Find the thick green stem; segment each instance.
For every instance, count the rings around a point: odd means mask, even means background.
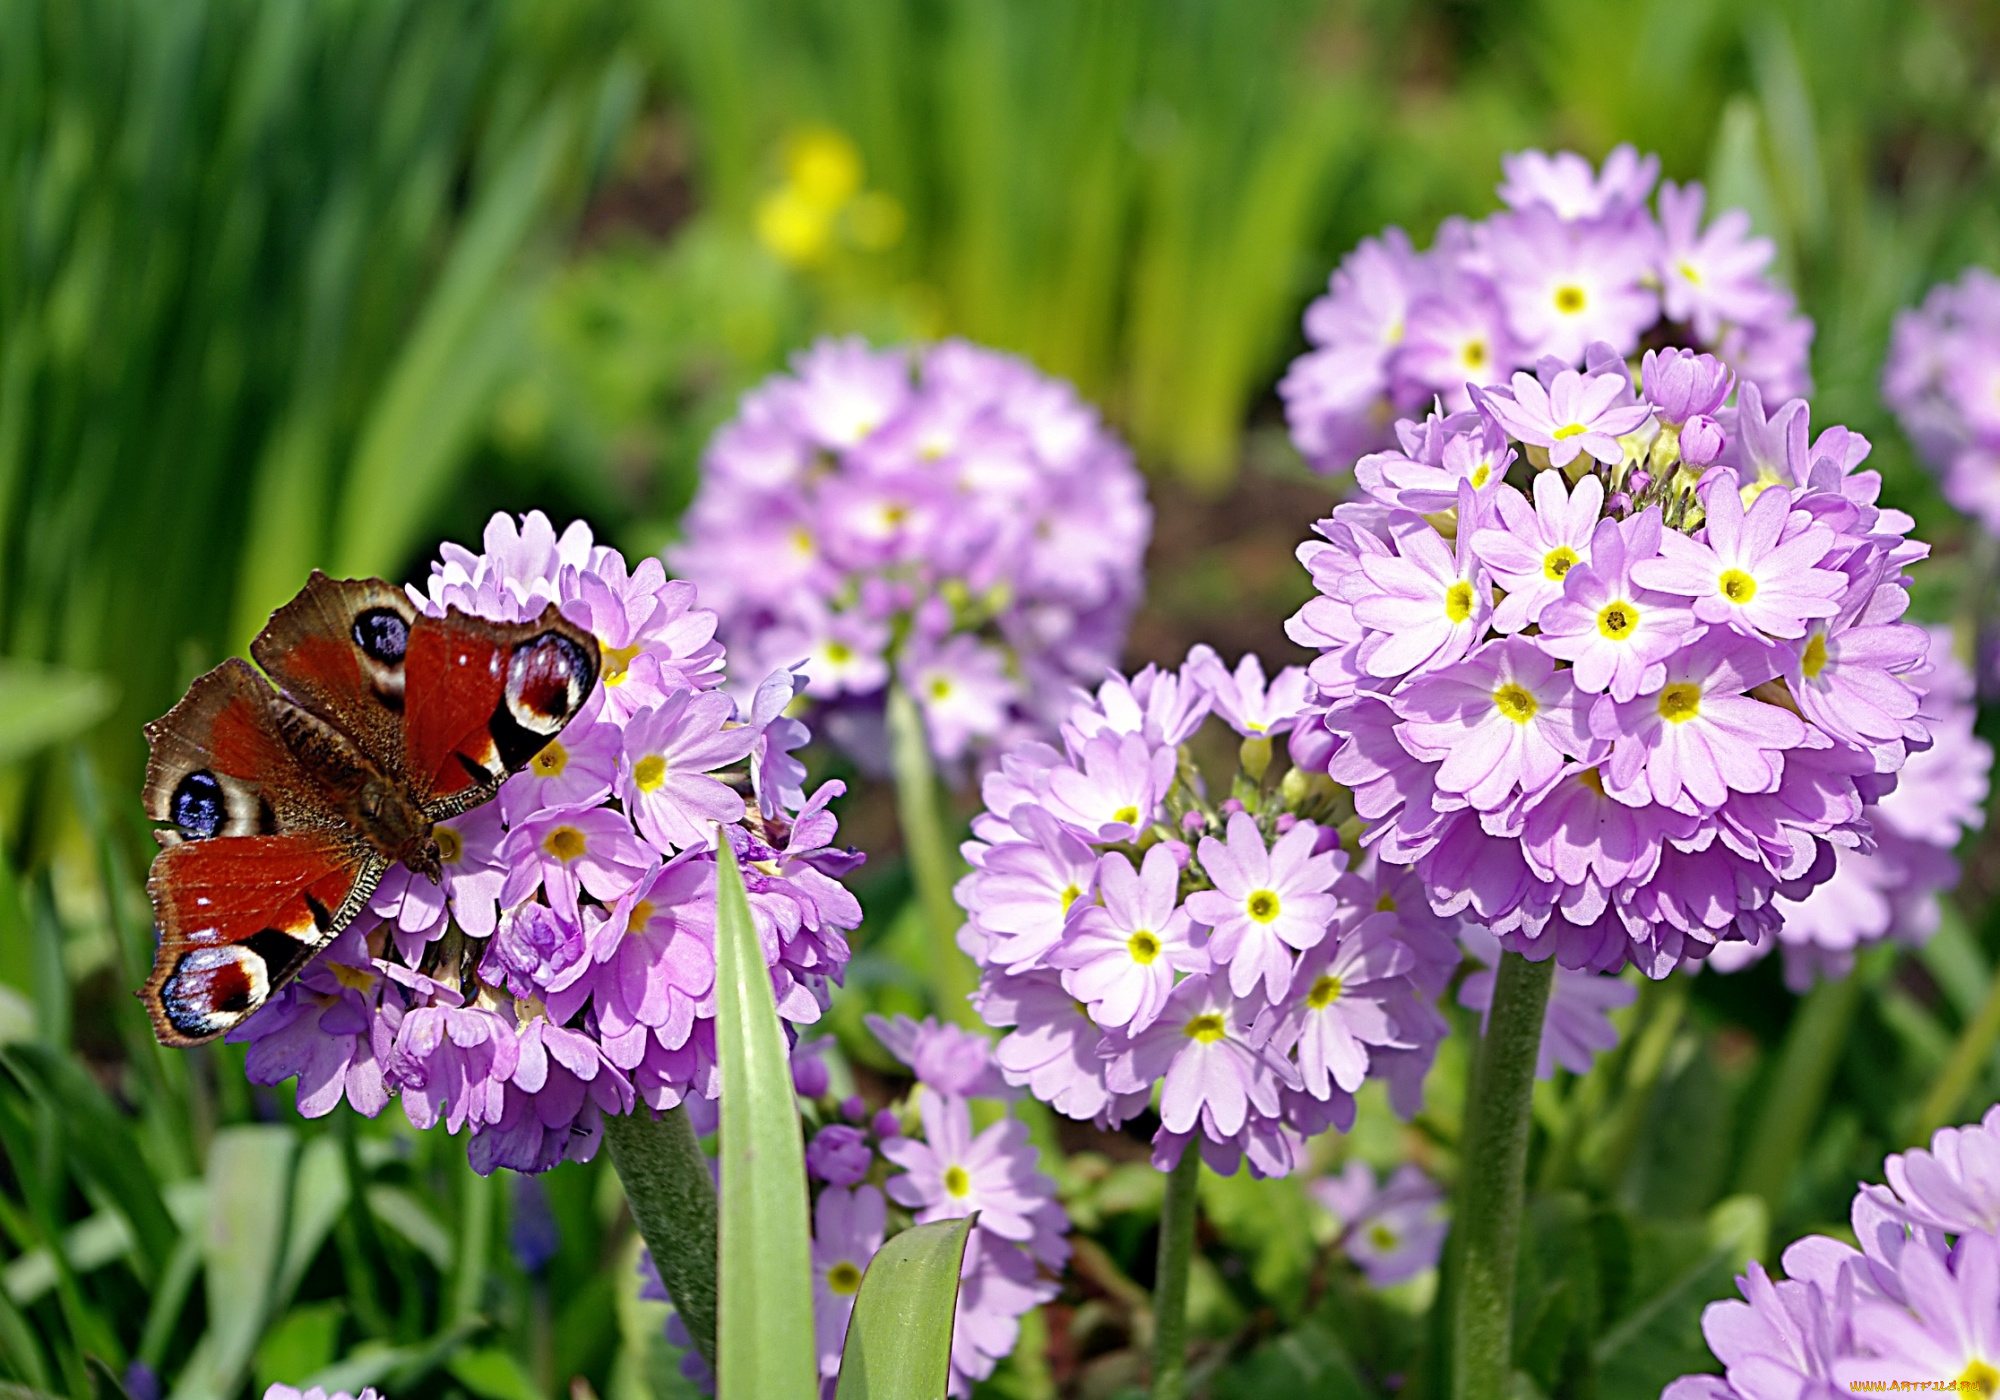
[[[605,1141],[624,1187],[635,1221],[675,1307],[702,1357],[714,1365],[717,1309],[717,1199],[709,1167],[686,1111],[678,1106],[656,1116],[642,1105],[629,1115],[605,1117]]]
[[[1953,1050],[1922,1101],[1917,1118],[1908,1139],[1909,1146],[1924,1146],[1936,1130],[1955,1120],[1970,1091],[1974,1081],[1991,1056],[1996,1040],[2000,1040],[2000,970],[1996,970],[1982,1003],[1963,1028]]]
[[[1480,1044],[1469,1091],[1460,1156],[1461,1179],[1455,1227],[1451,1375],[1453,1400],[1498,1400],[1510,1391],[1512,1311],[1531,1124],[1532,1093],[1545,1011],[1554,972],[1554,961],[1531,962],[1512,952],[1504,954],[1497,970],[1487,1030]]]
[[[1157,1270],[1153,1308],[1153,1366],[1150,1400],[1182,1400],[1187,1391],[1187,1298],[1195,1233],[1200,1162],[1199,1138],[1189,1142],[1167,1181],[1161,1219]]]
[[[950,844],[926,727],[916,704],[898,683],[888,688],[887,715],[891,762],[897,794],[899,820],[904,847],[928,934],[930,990],[939,1017],[974,1027],[979,1024],[968,999],[977,986],[977,973],[969,958],[958,948],[954,937],[964,918],[952,894],[958,862]]]

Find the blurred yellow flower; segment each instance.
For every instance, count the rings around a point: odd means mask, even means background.
[[[830,239],[833,212],[808,198],[794,184],[787,184],[769,193],[760,201],[756,214],[756,227],[759,240],[783,261],[794,264],[807,264],[817,261],[826,253]]]
[[[789,185],[803,199],[830,214],[837,212],[862,186],[863,164],[859,150],[846,135],[832,128],[813,127],[801,130],[791,137],[786,155],[786,168]]]

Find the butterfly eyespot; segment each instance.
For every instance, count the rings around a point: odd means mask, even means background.
[[[549,735],[557,733],[583,703],[594,667],[581,645],[558,633],[544,633],[516,649],[509,661],[505,697],[506,706],[516,723],[532,734]]]
[[[232,1027],[265,1002],[269,994],[270,981],[265,959],[252,949],[239,945],[195,949],[183,955],[160,991],[161,1004],[168,1021],[184,1035],[201,1039]]]
[[[190,840],[203,840],[216,836],[228,819],[227,805],[221,785],[212,772],[198,769],[185,775],[176,787],[171,800],[172,820],[183,836]]]
[[[351,631],[356,645],[369,657],[384,664],[394,665],[402,663],[407,652],[409,629],[407,620],[392,609],[372,608],[359,613],[354,620]]]

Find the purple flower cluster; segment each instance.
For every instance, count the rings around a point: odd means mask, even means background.
[[[1096,676],[1116,660],[1141,589],[1141,563],[1152,525],[1142,482],[1128,452],[1070,387],[1009,356],[952,340],[921,351],[876,350],[857,339],[822,341],[744,399],[737,417],[717,434],[705,458],[702,487],[684,520],[688,538],[667,554],[676,572],[697,582],[745,676],[800,663],[806,695],[823,707],[822,729],[866,761],[883,756],[882,705],[886,686],[901,685],[921,709],[937,759],[951,764],[1026,735],[1045,737],[1062,714],[1071,682]]]
[[[1268,680],[1255,656],[1230,671],[1203,645],[1177,670],[1110,676],[1094,695],[1079,694],[1054,746],[1017,744],[984,781],[985,807],[964,850],[973,869],[956,892],[969,917],[957,940],[983,969],[975,1004],[989,1025],[1012,1028],[994,1051],[1001,1074],[1069,1116],[1112,1126],[1142,1113],[1160,1088],[1154,1162],[1166,1168],[1195,1140],[1211,1168],[1227,1175],[1246,1157],[1257,1174],[1284,1175],[1302,1164],[1303,1137],[1353,1123],[1354,1093],[1369,1076],[1385,1079],[1397,1110],[1413,1114],[1444,1023],[1433,1003],[1459,964],[1455,918],[1436,916],[1409,872],[1342,849],[1339,825],[1353,810],[1323,773],[1326,731],[1297,732],[1311,688],[1297,667]],[[1241,735],[1240,770],[1215,802],[1184,745],[1212,713]],[[1272,761],[1277,737],[1285,736],[1293,766],[1281,774]]]
[[[1822,1235],[1795,1241],[1781,1257],[1785,1276],[1774,1280],[1754,1261],[1737,1283],[1744,1299],[1712,1303],[1703,1314],[1703,1332],[1725,1373],[1684,1376],[1666,1388],[1662,1400],[1830,1400],[1856,1391],[1924,1388],[1987,1396],[2000,1388],[2000,1106],[1974,1126],[1938,1130],[1930,1148],[1890,1156],[1885,1163],[1886,1185],[1863,1185],[1854,1200],[1850,1218],[1859,1249]]]
[[[1936,285],[1918,308],[1898,314],[1882,382],[1882,394],[1926,463],[1940,475],[1944,495],[1957,508],[1981,520],[1989,531],[2000,532],[2000,277],[1984,267],[1969,267],[1957,282]]]
[[[1397,425],[1402,450],[1367,458],[1356,471],[1365,498],[1338,506],[1299,553],[1320,591],[1288,624],[1293,639],[1322,651],[1310,672],[1322,707],[1299,723],[1315,738],[1324,771],[1353,794],[1361,844],[1387,866],[1413,869],[1439,915],[1469,913],[1514,952],[1608,972],[1630,961],[1654,978],[1705,957],[1719,942],[1772,937],[1786,910],[1875,840],[1864,810],[1892,788],[1907,756],[1932,744],[1919,677],[1931,645],[1923,629],[1904,623],[1907,565],[1927,555],[1906,514],[1876,505],[1880,476],[1858,470],[1869,444],[1841,426],[1809,438],[1807,404],[1796,399],[1767,414],[1760,394],[1711,356],[1650,350],[1636,372],[1600,342],[1580,372],[1555,359],[1474,394],[1474,409]],[[1522,457],[1532,478],[1530,495],[1507,482]]]
[[[929,1019],[869,1017],[869,1024],[883,1044],[917,1075],[918,1084],[909,1104],[868,1117],[860,1100],[813,1105],[819,1126],[807,1144],[807,1172],[820,1184],[814,1208],[813,1262],[819,1367],[831,1394],[856,1293],[870,1260],[888,1234],[891,1202],[915,1224],[979,1214],[965,1253],[952,1343],[950,1394],[964,1396],[1014,1349],[1022,1314],[1057,1295],[1056,1277],[1069,1259],[1067,1215],[1056,1201],[1054,1181],[1039,1171],[1025,1123],[1008,1115],[974,1132],[970,1101],[1012,1095],[995,1070],[985,1038]]]
[[[1965,833],[1983,826],[1993,758],[1992,747],[1973,733],[1976,711],[1974,678],[1954,654],[1948,630],[1931,628],[1929,672],[1908,677],[1923,694],[1918,714],[1931,731],[1931,747],[1910,753],[1891,790],[1866,802],[1863,815],[1874,831],[1874,849],[1844,851],[1831,878],[1797,901],[1780,896],[1781,927],[1755,944],[1720,943],[1711,960],[1720,971],[1731,971],[1761,959],[1775,947],[1783,949],[1787,984],[1802,993],[1817,976],[1844,977],[1851,969],[1857,947],[1891,936],[1921,946],[1940,924],[1939,892],[1957,884],[1959,867],[1952,853]]]
[[[298,1109],[308,1117],[329,1113],[343,1098],[371,1117],[398,1094],[413,1126],[470,1127],[474,1168],[543,1171],[565,1159],[588,1160],[601,1137],[601,1116],[716,1095],[714,914],[718,823],[741,861],[781,1015],[796,1025],[816,1021],[850,954],[843,933],[860,923],[860,906],[839,880],[860,858],[833,847],[835,783],[804,794],[803,725],[779,717],[795,691],[790,672],[775,673],[743,708],[717,690],[724,662],[714,614],[698,607],[693,585],[669,580],[653,558],[633,571],[579,521],[562,534],[540,513],[489,522],[483,555],[448,544],[416,603],[435,616],[449,606],[500,622],[537,616],[550,601],[600,640],[603,680],[574,720],[490,802],[435,827],[445,873],[437,886],[397,866],[384,878],[367,912],[230,1039],[249,1043],[248,1074],[258,1084],[298,1077]]]
[[[1385,1288],[1407,1280],[1438,1264],[1449,1223],[1443,1191],[1415,1164],[1401,1164],[1387,1182],[1379,1183],[1367,1162],[1351,1158],[1340,1175],[1317,1179],[1308,1186],[1312,1197],[1333,1216],[1340,1230],[1338,1243],[1374,1287]]]
[[[1602,341],[1628,357],[1647,345],[1692,343],[1712,351],[1775,402],[1811,391],[1807,359],[1814,327],[1767,270],[1775,251],[1769,240],[1751,236],[1748,215],[1732,208],[1704,225],[1705,192],[1699,184],[1662,183],[1655,210],[1647,206],[1659,169],[1659,159],[1620,145],[1597,171],[1579,154],[1527,151],[1503,158],[1502,211],[1476,224],[1456,217],[1440,226],[1430,251],[1419,254],[1400,228],[1366,240],[1333,272],[1328,293],[1307,308],[1304,330],[1313,348],[1294,362],[1280,387],[1294,442],[1316,470],[1336,473],[1387,442],[1390,422],[1440,398],[1449,412],[1468,409],[1472,387],[1505,385],[1511,373],[1551,357],[1581,368],[1587,346]]]

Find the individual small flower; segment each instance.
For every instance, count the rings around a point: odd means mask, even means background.
[[[1359,1090],[1370,1069],[1371,1053],[1377,1049],[1415,1049],[1422,1043],[1410,977],[1419,959],[1393,932],[1394,920],[1378,917],[1318,946],[1301,960],[1292,997],[1283,1008],[1272,1044],[1294,1054],[1304,1089],[1316,1099],[1331,1099],[1335,1088],[1347,1095]]]
[[[1734,373],[1716,357],[1671,348],[1659,351],[1648,350],[1642,361],[1639,390],[1661,423],[1678,428],[1697,418],[1715,414],[1728,399],[1736,383]]]
[[[1310,684],[1302,667],[1287,667],[1267,683],[1262,663],[1254,653],[1245,652],[1233,673],[1227,671],[1211,648],[1199,644],[1189,652],[1188,662],[1211,697],[1214,711],[1246,738],[1285,733],[1309,704]]]
[[[835,1123],[821,1128],[805,1146],[805,1160],[808,1172],[813,1177],[837,1187],[853,1186],[865,1179],[875,1157],[864,1132],[850,1125]]]
[[[937,649],[919,651],[904,660],[905,685],[921,708],[933,748],[940,759],[949,762],[958,759],[974,741],[994,740],[1005,726],[1009,707],[1017,695],[1015,683],[1007,676],[1006,659],[999,650],[968,636],[955,636]]]
[[[1656,689],[1663,683],[1666,662],[1695,634],[1698,627],[1688,606],[1674,597],[1644,588],[1631,573],[1634,565],[1657,556],[1664,531],[1656,509],[1625,521],[1601,520],[1592,537],[1589,564],[1567,570],[1562,598],[1546,604],[1541,615],[1542,634],[1538,644],[1553,657],[1570,662],[1576,686],[1589,694],[1609,692],[1619,702]]]
[[[815,1336],[819,1374],[829,1378],[838,1374],[854,1301],[870,1262],[884,1243],[887,1208],[881,1191],[870,1185],[833,1184],[822,1190],[815,1205],[812,1248]]]
[[[1974,1392],[2000,1390],[2000,1241],[1985,1233],[1971,1233],[1960,1239],[1949,1261],[1923,1248],[1904,1250],[1900,1272],[1903,1299],[1863,1298],[1856,1303],[1852,1319],[1854,1346],[1862,1355],[1837,1359],[1832,1366],[1833,1378],[1852,1391],[1914,1381]]]
[[[949,1098],[1005,1097],[1008,1089],[993,1067],[987,1040],[977,1033],[927,1016],[921,1023],[900,1014],[888,1019],[872,1014],[864,1019],[870,1030],[888,1051],[912,1070],[918,1082]]]
[[[1474,549],[1466,545],[1450,550],[1434,531],[1410,527],[1397,532],[1397,553],[1370,553],[1361,559],[1359,573],[1344,591],[1354,619],[1372,633],[1362,642],[1360,660],[1366,674],[1380,678],[1399,677],[1422,667],[1447,665],[1463,656],[1483,630],[1491,613],[1491,591]]]
[[[1114,1044],[1106,1081],[1114,1092],[1132,1093],[1162,1080],[1161,1121],[1170,1133],[1189,1133],[1206,1127],[1214,1137],[1229,1138],[1242,1131],[1252,1110],[1268,1118],[1279,1114],[1279,1087],[1296,1080],[1292,1069],[1266,1050],[1247,1013],[1255,1008],[1233,995],[1221,978],[1198,973],[1180,982],[1158,1020],[1144,1032]]]
[[[1783,753],[1806,742],[1807,729],[1792,711],[1745,694],[1772,677],[1776,662],[1769,649],[1754,643],[1709,637],[1680,653],[1666,666],[1660,691],[1621,703],[1601,701],[1593,713],[1593,728],[1600,737],[1616,741],[1603,775],[1608,793],[1637,807],[1649,800],[1663,807],[1675,807],[1684,793],[1708,811],[1721,807],[1730,791],[1753,793],[1774,791],[1782,771]]]
[[[1230,988],[1241,998],[1262,982],[1268,999],[1282,999],[1293,978],[1293,952],[1312,948],[1325,938],[1339,905],[1330,892],[1346,858],[1338,851],[1317,852],[1319,830],[1311,823],[1299,823],[1268,848],[1254,820],[1240,812],[1229,819],[1226,843],[1205,836],[1200,843],[1200,860],[1216,888],[1189,895],[1186,908],[1195,921],[1210,927],[1209,958],[1220,969],[1226,969]]]
[[[1462,795],[1481,811],[1494,811],[1516,792],[1539,792],[1560,773],[1565,759],[1585,759],[1599,747],[1588,726],[1588,704],[1566,670],[1558,670],[1553,659],[1529,640],[1516,637],[1490,642],[1459,663],[1418,677],[1395,698],[1395,708],[1405,721],[1398,731],[1421,757],[1442,759],[1434,780],[1440,792]]]
[[[628,723],[618,764],[618,795],[648,843],[671,850],[710,843],[715,824],[740,821],[745,807],[740,795],[710,774],[747,757],[760,732],[751,726],[724,727],[733,714],[734,703],[726,694],[678,691],[658,707],[635,715]]]
[[[1629,353],[1660,312],[1659,296],[1647,286],[1654,250],[1653,232],[1642,223],[1625,219],[1569,220],[1546,204],[1536,203],[1488,221],[1480,250],[1490,266],[1511,334],[1519,342],[1571,364],[1581,360],[1588,345],[1604,341],[1620,354]]]
[[[602,807],[560,807],[541,811],[511,829],[500,853],[510,869],[500,901],[510,907],[531,896],[538,887],[546,891],[551,906],[562,918],[577,919],[579,898],[584,891],[598,901],[613,900],[628,890],[648,865],[648,853],[636,838],[624,814]]]
[[[1036,1155],[1023,1122],[1007,1118],[973,1135],[968,1107],[962,1099],[944,1097],[926,1086],[918,1094],[924,1138],[894,1137],[881,1144],[882,1155],[905,1172],[890,1178],[887,1188],[890,1198],[913,1211],[918,1224],[979,1213],[980,1228],[1007,1240],[1023,1243],[1035,1237],[1034,1213],[1053,1192],[1053,1184],[1035,1169]]]
[[[1660,557],[1634,562],[1631,575],[1639,586],[1692,599],[1694,616],[1703,623],[1731,626],[1746,634],[1796,638],[1804,635],[1808,620],[1834,616],[1850,581],[1836,570],[1817,567],[1833,547],[1835,536],[1829,528],[1815,523],[1797,531],[1787,529],[1792,509],[1790,492],[1779,486],[1762,491],[1746,512],[1732,476],[1724,472],[1706,492],[1706,539],[1698,541],[1674,531],[1662,535]]]
[[[1146,853],[1141,870],[1136,873],[1125,854],[1114,852],[1101,857],[1097,879],[1100,903],[1080,909],[1050,961],[1063,971],[1063,985],[1072,995],[1088,1004],[1091,1018],[1108,1030],[1127,1026],[1135,1033],[1145,1029],[1157,1017],[1172,990],[1175,972],[1208,971],[1208,955],[1193,945],[1189,913],[1178,905],[1180,867],[1166,845],[1156,845]]]
[[[1568,491],[1560,472],[1538,472],[1533,485],[1534,505],[1510,487],[1502,488],[1493,501],[1497,523],[1476,529],[1472,545],[1507,595],[1493,611],[1492,624],[1497,631],[1512,634],[1538,622],[1547,605],[1561,598],[1569,569],[1590,562],[1591,541],[1605,502],[1603,484],[1594,476],[1586,476]]]
[[[1648,403],[1618,403],[1630,392],[1630,383],[1621,372],[1584,375],[1567,368],[1556,375],[1546,389],[1533,375],[1515,373],[1510,391],[1494,388],[1481,394],[1477,401],[1509,434],[1525,443],[1546,448],[1550,466],[1565,467],[1584,452],[1604,463],[1620,462],[1625,452],[1617,439],[1641,426],[1652,414]]]
[[[1540,1039],[1536,1078],[1550,1080],[1558,1066],[1579,1075],[1589,1072],[1596,1056],[1617,1046],[1618,1034],[1606,1013],[1632,1005],[1637,997],[1637,988],[1620,978],[1558,966],[1555,973]],[[1500,952],[1498,942],[1485,930],[1468,923],[1460,934],[1468,952],[1484,966],[1460,982],[1458,1004],[1481,1013],[1482,1035],[1489,1015]]]
[[[1341,1245],[1376,1289],[1390,1287],[1438,1265],[1448,1226],[1443,1193],[1418,1167],[1405,1163],[1379,1188],[1373,1170],[1359,1158],[1350,1160],[1339,1176],[1316,1179],[1309,1188],[1317,1202],[1334,1216],[1341,1228]]]
[[[279,1383],[275,1383],[267,1387],[262,1400],[382,1400],[374,1387],[366,1387],[356,1396],[344,1391],[337,1391],[330,1394],[321,1387],[315,1386],[303,1390]]]
[[[2000,1236],[2000,1105],[1994,1106],[1977,1125],[1939,1128],[1932,1137],[1930,1146],[1888,1156],[1883,1170],[1906,1219],[1914,1225],[1931,1227],[1956,1236],[1971,1232]]]

